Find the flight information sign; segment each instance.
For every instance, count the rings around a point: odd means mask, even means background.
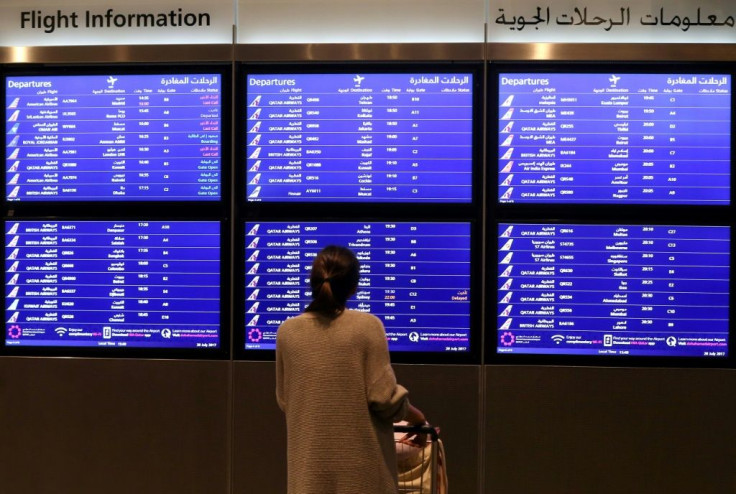
[[[729,311],[730,228],[725,226],[673,226],[550,224],[499,224],[498,233],[497,352],[502,353],[722,358],[728,357]]]
[[[498,77],[498,185],[498,198],[501,203],[584,203],[725,205],[730,203],[731,126],[731,75],[705,74],[500,73]]]
[[[248,201],[355,202],[470,203],[472,199],[473,138],[473,73],[412,74],[408,73],[322,74],[252,74],[247,76],[246,169],[246,192]]]
[[[309,282],[312,262],[321,249],[331,244],[346,246],[355,253],[361,264],[358,292],[348,301],[348,308],[372,313],[383,321],[391,351],[436,352],[470,352],[470,302],[471,276],[470,223],[404,223],[352,222],[331,223],[311,222],[252,222],[246,224],[245,349],[275,349],[276,330],[283,321],[302,312],[311,301]]]
[[[6,76],[5,81],[6,111],[6,200],[11,201],[216,201],[221,199],[222,169],[222,74],[176,74],[98,75],[69,75]]]
[[[220,223],[215,221],[13,221],[5,220],[5,346],[67,347],[212,348],[220,348],[220,294],[221,276]]]

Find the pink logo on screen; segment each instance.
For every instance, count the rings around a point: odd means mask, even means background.
[[[19,339],[22,334],[22,331],[20,326],[16,325],[11,325],[8,330],[8,334],[10,338],[15,339]]]
[[[262,333],[259,329],[255,328],[251,328],[248,333],[248,337],[249,341],[254,342],[260,342],[262,338]]]
[[[501,336],[501,343],[505,346],[510,346],[514,344],[515,340],[515,336],[510,332],[503,332]]]

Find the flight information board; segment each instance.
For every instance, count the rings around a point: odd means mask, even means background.
[[[498,198],[501,203],[607,203],[725,205],[730,203],[731,117],[731,75],[680,74],[499,73],[498,116]]]
[[[246,192],[248,201],[371,202],[413,202],[468,203],[472,201],[473,135],[473,73],[440,74],[376,73],[348,74],[318,74],[252,74],[247,76]]]
[[[577,355],[628,355],[635,356],[723,358],[728,357],[729,305],[730,228],[723,226],[674,226],[547,224],[499,224],[498,259],[497,352],[502,353]]]
[[[5,81],[6,109],[6,195],[7,201],[215,201],[221,198],[222,168],[222,76],[218,74],[175,74],[99,75],[72,75],[6,76]]]
[[[300,314],[312,300],[309,282],[312,262],[319,251],[328,245],[344,245],[354,252],[361,264],[358,292],[348,301],[348,308],[372,313],[384,321],[390,351],[437,352],[470,352],[470,302],[471,276],[470,225],[466,223],[404,223],[350,222],[332,223],[310,222],[256,222],[246,224],[246,292],[245,349],[275,349],[276,328],[287,318]]]
[[[221,270],[220,223],[215,221],[6,221],[5,225],[5,346],[187,348],[218,348],[220,344],[220,300]]]

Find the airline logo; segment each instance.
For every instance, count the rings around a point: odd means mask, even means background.
[[[7,309],[9,311],[15,311],[17,308],[19,301],[16,297]]]
[[[501,196],[501,200],[509,200],[511,197],[513,191],[513,187],[511,187]]]
[[[248,259],[247,261],[250,262],[255,262],[257,259],[259,255],[260,251],[258,250],[257,250],[253,252],[253,253]]]
[[[20,112],[19,110],[15,110],[11,115],[8,120],[8,122],[14,122],[18,119]]]
[[[513,252],[509,252],[500,263],[501,264],[509,264],[511,261],[513,254]]]
[[[260,290],[261,289],[255,289],[252,293],[248,298],[247,300],[250,301],[257,300]]]
[[[249,133],[258,133],[260,129],[262,122],[263,121],[257,121],[250,130]]]
[[[19,123],[15,123],[11,128],[8,133],[12,135],[12,134],[16,134],[19,129],[20,124]]]
[[[19,236],[15,235],[7,245],[7,247],[14,247],[17,245],[19,238]]]
[[[249,196],[249,198],[258,198],[261,190],[261,185],[257,186]]]
[[[257,274],[259,267],[259,263],[255,263],[251,268],[247,273],[247,274],[252,275]]]
[[[260,224],[255,224],[248,233],[247,235],[249,236],[256,235],[258,232],[260,228]]]
[[[15,223],[14,223],[8,231],[7,234],[10,235],[15,235],[17,232],[19,227],[19,223],[17,222]]]
[[[8,171],[10,172],[14,172],[18,170],[20,162],[21,161],[15,161],[11,166]]]
[[[261,112],[261,108],[258,108],[258,109],[254,111],[252,115],[250,116],[249,120],[258,120],[260,117]]]
[[[254,98],[254,99],[250,104],[249,106],[252,107],[257,107],[259,106],[261,101],[262,95],[259,95]]]
[[[512,118],[514,110],[515,109],[511,108],[502,116],[501,120],[509,120]]]
[[[503,186],[507,186],[511,185],[512,180],[514,175],[513,174],[509,174],[505,180],[499,185]]]
[[[506,304],[510,302],[512,297],[513,292],[508,292],[502,299],[499,303],[502,304]]]
[[[8,295],[7,298],[12,298],[17,297],[19,291],[19,287],[17,286],[15,287],[14,287]]]
[[[260,172],[259,174],[258,172],[249,183],[249,185],[256,185],[259,183],[261,176]]]
[[[511,146],[514,136],[513,134],[506,137],[506,138],[501,145],[502,146]]]
[[[505,272],[501,273],[499,277],[509,277],[511,274],[513,267],[514,266],[509,266],[503,271]]]
[[[13,260],[17,259],[18,253],[19,253],[19,249],[15,248],[11,253],[8,258],[8,260]]]
[[[7,108],[10,109],[16,109],[18,106],[20,99],[20,97],[16,97]]]
[[[501,330],[505,330],[509,329],[512,321],[512,318],[508,318],[501,326],[499,329]]]
[[[509,148],[500,159],[505,160],[511,159],[514,149],[515,148]]]
[[[18,144],[20,136],[18,135],[16,135],[11,141],[8,145],[8,147],[14,147]]]
[[[260,146],[253,151],[249,157],[249,159],[257,159],[259,156],[262,148]]]
[[[10,180],[8,183],[8,185],[16,185],[18,182],[20,176],[19,174],[15,174]]]
[[[8,160],[14,160],[18,157],[20,149],[16,147],[10,154],[8,157]]]
[[[256,237],[249,245],[247,248],[250,249],[256,249],[260,239],[259,237]]]
[[[8,269],[7,272],[17,272],[19,264],[19,261],[15,261]]]
[[[510,133],[513,127],[514,123],[513,121],[512,121],[508,123],[501,132],[502,133]]]
[[[513,241],[513,239],[510,239],[498,250],[503,251],[509,251],[511,248]]]
[[[256,172],[260,169],[261,161],[262,160],[257,160],[254,164],[250,169],[249,171],[252,172]]]
[[[510,315],[513,306],[509,305],[501,312],[500,316],[502,317],[506,317]]]
[[[509,226],[508,226],[504,232],[499,237],[506,238],[510,237],[513,231],[513,225]]]
[[[257,325],[260,316],[257,313],[247,324],[247,326],[250,326]]]
[[[514,95],[509,95],[500,106],[503,107],[510,107],[513,101],[514,97]]]
[[[7,322],[10,323],[14,323],[18,321],[19,316],[19,312],[14,312],[12,316],[9,318]]]
[[[254,145],[258,145],[260,141],[261,137],[261,135],[259,134],[255,136],[249,144],[249,145],[253,146]]]
[[[19,193],[20,189],[20,186],[15,186],[12,191],[8,194],[8,198],[16,198]]]
[[[250,288],[253,288],[257,286],[259,281],[260,276],[255,276],[247,286]]]
[[[509,290],[511,287],[513,279],[509,278],[502,286],[500,289],[503,290]]]
[[[248,311],[248,313],[256,313],[258,309],[260,302],[255,302]]]
[[[509,161],[505,167],[501,170],[501,173],[507,173],[511,172],[514,161]]]

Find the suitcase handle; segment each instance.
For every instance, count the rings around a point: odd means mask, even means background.
[[[439,437],[438,429],[430,424],[425,425],[416,425],[412,426],[406,425],[394,425],[394,432],[402,433],[417,434],[425,434],[431,437],[432,442],[436,442]]]

